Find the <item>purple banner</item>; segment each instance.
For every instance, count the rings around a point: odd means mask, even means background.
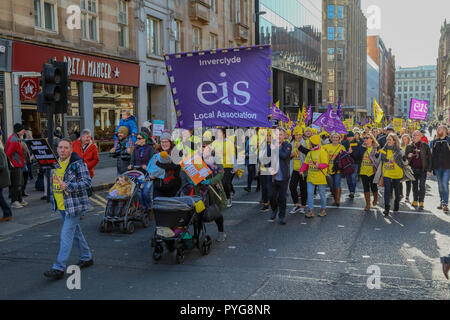
[[[284,122],[288,123],[289,122],[289,118],[274,104],[272,104],[272,120],[275,120]]]
[[[316,120],[315,120],[313,124],[317,126],[322,128],[329,133],[333,133],[348,134],[348,132],[345,127],[345,126],[342,122],[338,116],[336,111],[334,110],[333,109],[331,105],[328,105],[328,110],[324,113]]]
[[[411,119],[420,120],[426,120],[427,116],[429,101],[425,100],[423,100],[413,99],[415,98],[411,99],[410,110],[409,118]]]
[[[268,118],[271,113],[271,97],[269,93],[271,86],[271,49],[269,45],[224,49],[218,49],[214,51],[208,51],[165,55],[165,61],[169,80],[171,87],[178,121],[182,123],[184,129],[194,129],[194,121],[202,121],[203,126],[256,127],[271,127],[271,123]]]

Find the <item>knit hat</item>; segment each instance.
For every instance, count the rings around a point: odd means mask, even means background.
[[[23,125],[19,123],[16,123],[14,126],[14,132],[17,133],[25,129]]]
[[[129,132],[128,128],[126,126],[123,126],[119,127],[117,132],[120,133],[125,134],[123,135],[128,136]]]
[[[294,137],[296,135],[302,135],[303,133],[303,129],[301,127],[297,126],[296,126],[293,133]]]
[[[170,133],[171,132],[165,131],[161,134],[160,139],[160,141],[165,140],[167,140],[172,141],[172,137]]]
[[[144,137],[146,144],[150,143],[149,142],[149,136],[146,132],[142,131],[138,134],[141,135]]]
[[[320,145],[320,137],[319,135],[315,135],[310,138],[311,143],[313,143],[315,145]]]
[[[353,131],[349,131],[347,137],[354,137],[355,135]]]

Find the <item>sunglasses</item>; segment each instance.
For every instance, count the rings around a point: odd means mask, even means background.
[[[138,137],[137,140],[144,140],[144,138],[140,137]]]
[[[372,139],[370,137],[366,137],[362,138],[365,140]]]

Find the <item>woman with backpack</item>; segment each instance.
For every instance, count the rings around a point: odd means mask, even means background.
[[[341,184],[341,171],[337,168],[334,167],[334,163],[336,158],[342,150],[345,152],[345,147],[341,143],[341,135],[337,133],[333,133],[331,136],[331,144],[324,145],[324,149],[328,154],[329,159],[328,172],[331,176],[333,181],[332,195],[333,193],[334,201],[333,206],[339,207],[340,205],[341,191],[342,193]]]
[[[373,206],[376,206],[378,202],[378,187],[373,181],[378,168],[378,148],[379,144],[373,135],[370,132],[364,135],[364,142],[362,146],[362,151],[363,155],[359,174],[362,182],[364,191],[364,195],[366,203],[365,211],[369,211],[371,207],[370,200],[370,192],[372,191],[374,200],[373,201]]]

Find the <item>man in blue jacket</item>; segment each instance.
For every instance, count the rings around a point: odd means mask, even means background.
[[[126,109],[122,109],[122,118],[120,122],[115,131],[114,139],[115,143],[114,147],[116,147],[119,139],[118,138],[117,134],[120,127],[124,126],[128,128],[130,141],[133,145],[136,141],[137,129],[137,122],[135,116],[131,115],[130,110]]]
[[[279,224],[284,225],[287,223],[285,221],[287,197],[287,192],[290,176],[290,158],[292,151],[292,146],[289,142],[285,141],[287,134],[283,128],[279,128],[278,144],[275,143],[271,144],[272,152],[272,155],[274,147],[279,149],[279,159],[275,159],[274,160],[275,165],[273,171],[273,176],[272,177],[273,181],[271,190],[270,202],[272,210],[272,214],[269,221],[274,222],[276,218],[278,209],[279,207]],[[278,161],[278,166],[276,163]]]

